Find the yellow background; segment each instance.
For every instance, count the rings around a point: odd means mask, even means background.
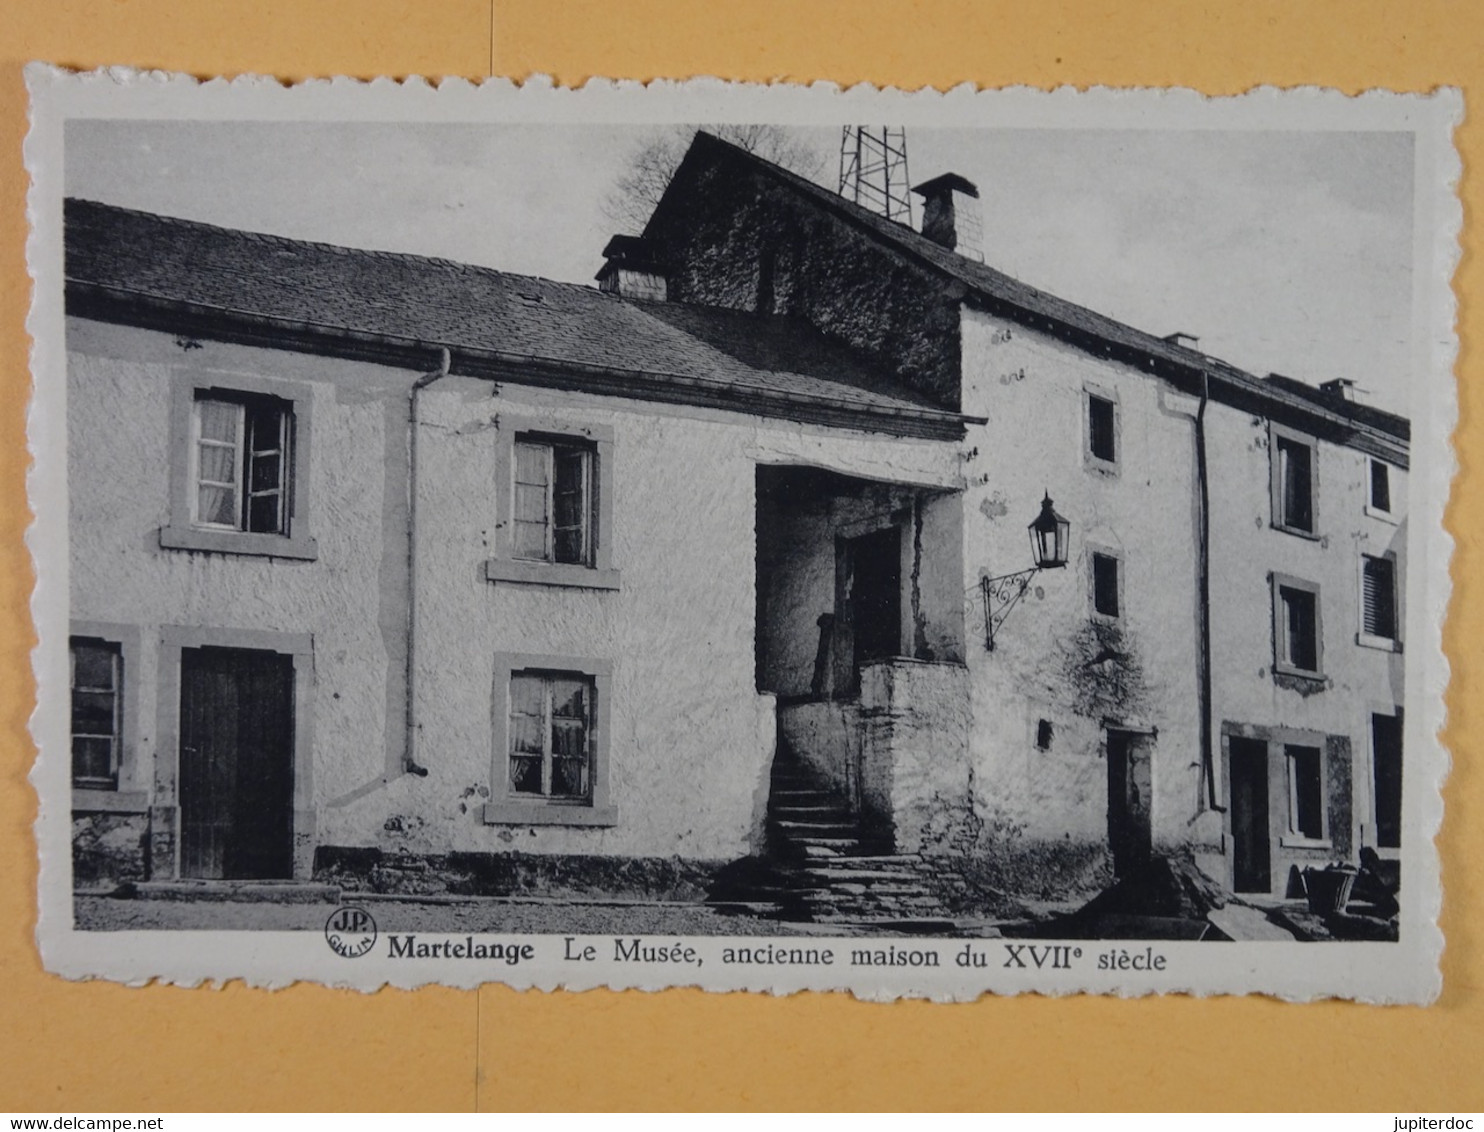
[[[279,76],[551,74],[568,85],[590,76],[874,81],[909,88],[960,84],[1188,85],[1212,94],[1239,92],[1257,83],[1416,90],[1453,83],[1472,101],[1484,95],[1484,10],[1471,3],[1359,0],[982,0],[830,3],[799,0],[495,0],[298,0],[8,0],[0,34],[0,862],[0,1109],[49,1112],[253,1109],[688,1108],[1484,1109],[1484,777],[1474,757],[1484,737],[1481,665],[1484,401],[1477,365],[1484,278],[1477,255],[1484,125],[1469,119],[1458,135],[1465,159],[1466,251],[1456,282],[1463,301],[1458,482],[1448,520],[1457,540],[1455,597],[1445,639],[1454,668],[1447,739],[1456,756],[1443,832],[1445,993],[1431,1008],[1377,1008],[1338,1003],[1293,1006],[1263,999],[987,999],[970,1006],[864,1004],[836,994],[773,998],[691,992],[553,994],[431,989],[366,996],[305,986],[269,994],[235,984],[222,991],[70,984],[42,973],[34,946],[34,795],[30,789],[30,561],[24,546],[27,376],[23,63],[34,58],[80,68],[119,63],[209,75],[257,72]]]

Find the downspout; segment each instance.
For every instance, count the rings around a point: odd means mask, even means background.
[[[1209,398],[1209,375],[1203,370],[1200,404],[1195,419],[1198,507],[1198,545],[1197,552],[1198,582],[1199,682],[1201,773],[1205,786],[1202,803],[1211,810],[1221,812],[1216,780],[1213,737],[1212,673],[1210,611],[1210,505],[1205,424],[1205,416]]]
[[[405,660],[405,726],[404,771],[421,777],[427,776],[428,770],[417,762],[416,740],[417,734],[415,685],[415,672],[418,580],[417,559],[418,439],[420,428],[419,396],[423,389],[449,375],[451,360],[450,351],[445,347],[440,349],[438,369],[422,374],[412,385],[409,394],[408,428],[407,575],[407,614]]]

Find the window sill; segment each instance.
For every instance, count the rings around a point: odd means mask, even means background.
[[[72,791],[72,811],[142,814],[149,810],[147,793],[143,791],[121,791],[98,788],[74,787]]]
[[[572,826],[581,827],[611,827],[617,825],[617,807],[611,805],[597,806],[551,803],[504,802],[485,804],[483,811],[483,821],[487,824]]]
[[[1392,525],[1399,525],[1400,519],[1394,512],[1384,511],[1367,504],[1364,508],[1364,514],[1369,517],[1385,522]]]
[[[1100,458],[1090,453],[1085,453],[1084,465],[1087,470],[1105,476],[1116,477],[1120,475],[1120,464],[1115,460],[1111,461]]]
[[[490,559],[485,561],[485,577],[487,581],[615,591],[620,588],[620,574],[618,570],[563,564],[556,564],[505,559]]]
[[[317,560],[317,544],[315,539],[305,536],[286,536],[249,532],[220,531],[178,526],[170,526],[159,529],[160,547],[166,549],[280,558],[310,561]]]
[[[1299,680],[1311,682],[1317,685],[1325,684],[1326,678],[1321,671],[1299,669],[1287,664],[1275,663],[1272,670],[1275,676],[1281,676]]]
[[[1285,834],[1280,836],[1279,843],[1281,848],[1321,850],[1328,851],[1333,849],[1333,842],[1329,839],[1313,839],[1294,834]]]
[[[1278,522],[1270,523],[1271,529],[1310,541],[1319,542],[1321,536],[1316,532],[1282,524]]]
[[[1356,642],[1357,646],[1395,653],[1399,653],[1403,651],[1401,642],[1393,638],[1384,637],[1363,633],[1357,633]]]

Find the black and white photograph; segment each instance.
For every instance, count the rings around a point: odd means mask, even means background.
[[[286,90],[94,84],[33,73],[33,270],[37,283],[36,531],[43,955],[64,974],[272,982],[847,988],[865,996],[1184,990],[1424,1001],[1436,994],[1442,613],[1450,545],[1440,526],[1451,466],[1452,100],[1288,96],[1240,100],[972,95],[935,101],[852,92],[567,92],[341,88],[312,103]]]

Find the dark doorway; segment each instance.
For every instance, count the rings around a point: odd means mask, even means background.
[[[1267,741],[1231,736],[1229,743],[1231,793],[1230,808],[1233,866],[1233,887],[1236,892],[1267,893],[1272,890],[1269,806],[1269,754]]]
[[[179,785],[181,876],[214,879],[278,879],[292,876],[292,815],[294,725],[292,656],[257,650],[206,647],[181,650]]]
[[[852,656],[857,685],[860,667],[868,661],[899,655],[901,645],[901,529],[893,527],[848,540],[847,545],[847,598],[853,642]]]
[[[1115,876],[1124,877],[1136,872],[1148,864],[1152,849],[1152,765],[1153,735],[1110,728],[1107,732],[1107,749],[1109,796],[1108,815],[1109,843],[1113,858]]]
[[[1376,835],[1377,846],[1383,848],[1400,848],[1401,839],[1402,755],[1402,716],[1399,708],[1396,715],[1375,714],[1371,715]]]

